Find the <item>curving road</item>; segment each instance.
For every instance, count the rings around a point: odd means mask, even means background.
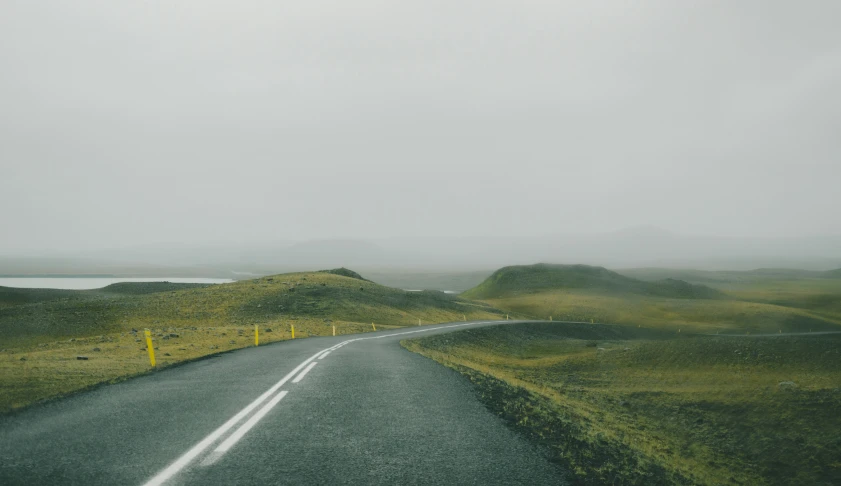
[[[147,375],[0,418],[0,484],[166,485],[249,484],[438,484],[513,485],[566,484],[564,472],[547,460],[546,455],[509,429],[478,401],[470,383],[458,373],[399,347],[398,341],[407,338],[502,322],[490,321],[438,325],[348,336],[294,340],[233,352]]]

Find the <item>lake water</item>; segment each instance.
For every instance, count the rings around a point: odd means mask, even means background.
[[[74,277],[60,278],[24,277],[15,277],[11,278],[0,278],[0,286],[23,288],[38,288],[84,290],[101,288],[115,283],[126,282],[161,282],[165,281],[173,283],[196,283],[217,284],[234,282],[232,279],[210,278],[179,278],[171,277],[149,278],[117,277],[101,277],[79,278]]]

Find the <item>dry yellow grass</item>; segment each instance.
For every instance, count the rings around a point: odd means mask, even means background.
[[[841,426],[841,338],[835,335],[792,337],[697,337],[668,339],[629,328],[545,323],[489,328],[404,341],[404,346],[472,376],[489,403],[539,439],[558,447],[558,455],[583,478],[598,482],[615,480],[622,484],[661,484],[675,481],[702,484],[832,484],[841,479],[841,462],[833,460],[841,450],[835,431]],[[474,373],[503,382],[512,389],[504,393],[476,378]],[[779,386],[785,381],[797,384],[793,389]],[[616,329],[627,337],[616,340]]]
[[[807,310],[762,303],[730,300],[675,299],[626,295],[608,295],[582,290],[555,290],[491,299],[485,301],[494,307],[546,320],[551,316],[556,320],[611,323],[652,328],[667,329],[706,333],[766,333],[841,330],[841,324],[828,316],[815,314]]]

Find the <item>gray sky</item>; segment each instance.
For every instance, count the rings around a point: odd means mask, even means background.
[[[187,242],[399,237],[417,235],[460,236],[597,232],[651,224],[677,233],[768,236],[841,233],[841,28],[841,1],[602,2],[518,1],[146,1],[142,2],[5,0],[0,5],[0,252],[109,247],[167,241]]]

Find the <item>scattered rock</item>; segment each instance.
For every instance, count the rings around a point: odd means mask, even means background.
[[[26,357],[22,357],[21,356],[20,361],[26,361],[27,359]]]
[[[164,356],[171,356],[171,354],[169,353],[164,353]]]
[[[136,340],[135,338],[135,342],[141,342],[142,340],[138,338]]]
[[[95,347],[91,350],[94,352],[99,352],[102,350],[99,347]]]
[[[255,307],[260,308],[263,306],[260,304],[259,304]]]
[[[780,389],[788,390],[792,390],[798,388],[798,386],[795,382],[791,381],[784,381],[777,384]]]
[[[230,339],[229,344],[236,344],[236,341],[235,340],[231,340]]]
[[[178,338],[181,336],[177,333],[171,333],[170,332],[169,337],[174,338]]]
[[[266,328],[264,331],[264,332],[269,333],[273,332],[274,331],[270,328]]]
[[[87,360],[90,359],[86,356],[76,356],[76,359],[79,360]]]
[[[597,347],[597,351],[599,352],[603,352],[607,350],[604,348],[599,347],[598,349]]]
[[[218,346],[216,345],[212,345],[208,348],[212,350],[218,349]]]
[[[630,406],[629,402],[622,400],[620,400],[618,404],[623,407],[630,407]]]

